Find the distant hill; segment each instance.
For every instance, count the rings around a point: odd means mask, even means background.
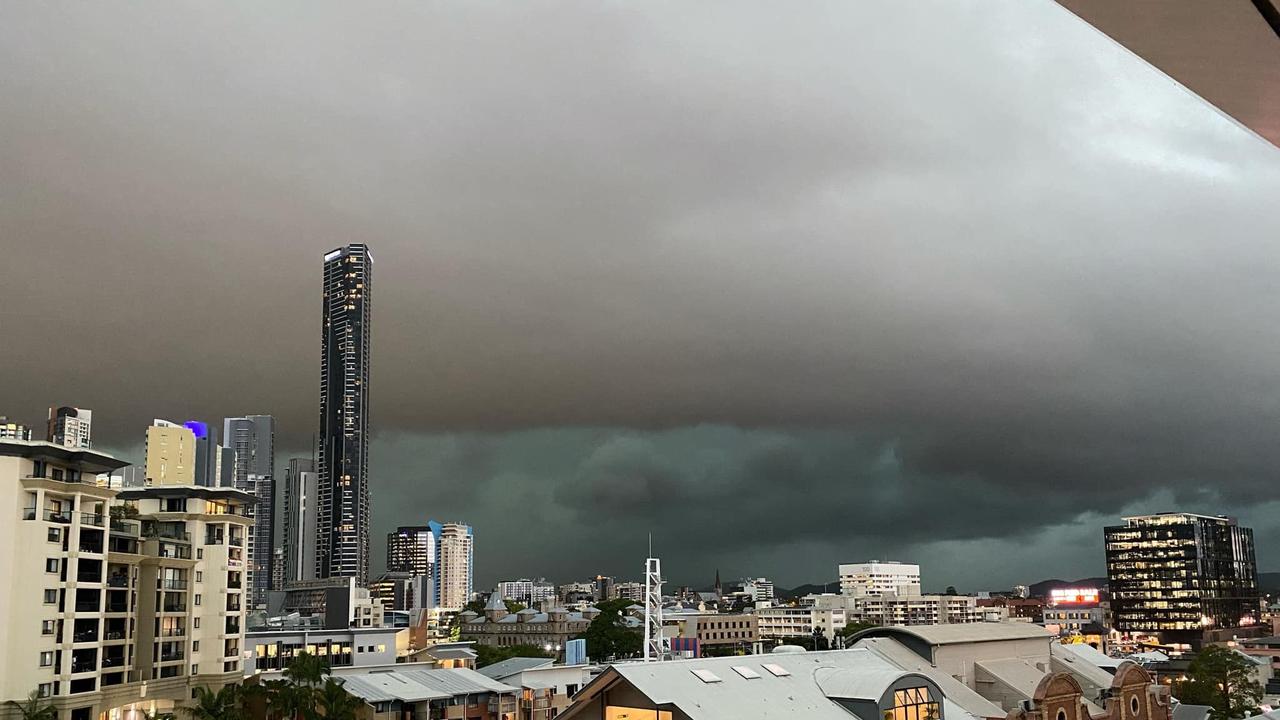
[[[1032,597],[1046,597],[1053,589],[1082,587],[1103,588],[1107,587],[1107,577],[1092,577],[1071,581],[1065,581],[1056,579],[1046,580],[1030,585],[1029,592]]]
[[[776,587],[774,589],[775,598],[786,600],[796,599],[811,594],[829,592],[839,592],[839,581],[833,581],[825,585],[815,584],[804,584],[792,589],[788,589]]]

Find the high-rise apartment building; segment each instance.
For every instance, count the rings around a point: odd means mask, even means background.
[[[1126,524],[1104,528],[1105,547],[1113,627],[1120,632],[1158,635],[1162,641],[1198,646],[1211,631],[1257,624],[1261,609],[1252,529],[1240,527],[1233,518],[1171,512],[1123,518]]]
[[[254,524],[249,546],[251,591],[250,600],[253,607],[265,607],[271,585],[275,542],[274,503],[274,418],[268,415],[251,415],[224,419],[223,442],[233,455],[233,466],[230,474],[232,486],[253,496],[256,501],[252,508]]]
[[[919,565],[888,561],[873,560],[865,563],[843,564],[839,565],[839,576],[842,595],[877,595],[892,593],[905,595],[920,594],[921,585]]]
[[[461,610],[470,600],[473,590],[473,532],[470,526],[460,523],[439,523],[431,520],[428,524],[436,538],[436,557],[434,591],[436,606],[444,610]]]
[[[315,471],[315,462],[307,458],[291,458],[288,464],[283,481],[283,503],[281,543],[283,547],[285,567],[281,574],[284,585],[316,579],[317,565],[315,544],[318,533],[318,494],[319,476]]]
[[[13,421],[9,420],[7,416],[0,415],[0,440],[6,439],[31,440],[31,431],[29,427]]]
[[[528,607],[535,608],[539,602],[556,599],[556,586],[544,578],[537,579],[523,579],[502,581],[497,584],[497,592],[500,597],[518,602]]]
[[[147,483],[154,486],[179,485],[194,485],[196,476],[196,437],[193,429],[166,420],[156,419],[146,432],[145,457],[145,475]]]
[[[436,537],[429,526],[402,526],[387,536],[387,571],[407,573],[416,576],[432,576],[436,553]]]
[[[333,251],[324,256],[319,455],[319,533],[317,539],[317,573],[319,577],[353,576],[361,586],[368,582],[369,550],[368,419],[372,256],[364,244],[351,244]]]
[[[0,524],[0,573],[9,580],[0,594],[0,703],[25,700],[32,689],[48,700],[61,718],[125,717],[143,696],[152,711],[172,712],[198,686],[218,686],[243,679],[244,606],[241,602],[244,541],[248,525],[242,508],[252,500],[238,491],[184,485],[119,491],[98,485],[96,476],[117,471],[127,464],[101,452],[43,442],[0,440],[0,503],[10,520]]]
[[[92,411],[86,409],[64,406],[62,407],[49,407],[47,426],[47,437],[48,441],[62,446],[74,448],[88,448],[92,447],[91,438]]]

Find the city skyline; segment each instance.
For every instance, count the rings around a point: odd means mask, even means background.
[[[638,573],[649,531],[671,577],[700,583],[717,565],[728,575],[771,574],[782,586],[829,577],[831,563],[878,556],[910,559],[943,584],[1001,586],[1038,577],[1048,557],[1056,575],[1100,575],[1099,529],[1123,515],[1173,510],[1233,514],[1254,529],[1264,571],[1277,568],[1265,549],[1280,543],[1280,514],[1270,492],[1280,405],[1270,324],[1280,220],[1265,211],[1280,188],[1280,152],[1053,3],[994,3],[980,15],[940,3],[839,6],[819,23],[800,14],[780,22],[763,4],[677,16],[654,6],[549,15],[448,3],[371,18],[341,7],[318,10],[306,20],[265,9],[255,32],[233,8],[84,8],[75,14],[17,4],[0,27],[0,80],[13,101],[0,108],[0,153],[24,182],[0,211],[6,254],[0,413],[39,432],[51,402],[94,409],[93,445],[136,462],[151,418],[221,418],[262,411],[278,419],[277,458],[308,457],[317,427],[317,263],[328,250],[367,241],[381,262],[370,447],[372,571],[378,571],[386,532],[433,518],[459,518],[475,528],[478,581],[535,573],[561,578]],[[79,337],[96,357],[30,350],[53,334]]]

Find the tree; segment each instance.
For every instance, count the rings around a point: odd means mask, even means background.
[[[508,613],[514,614],[526,609],[526,606],[513,600],[507,599],[503,599]]]
[[[523,644],[503,647],[485,645],[477,645],[473,647],[477,653],[476,667],[483,667],[515,657],[537,657],[552,658],[555,654],[548,652],[543,648],[534,645]]]
[[[213,691],[206,687],[200,686],[194,688],[194,705],[180,707],[179,710],[194,720],[243,720],[245,716],[241,702],[241,687],[233,684],[224,686],[217,691]]]
[[[28,696],[27,700],[23,702],[13,701],[8,701],[8,704],[18,709],[22,716],[23,720],[57,720],[57,713],[50,703],[41,698],[38,690],[33,690]]]
[[[948,596],[955,596],[959,594],[955,586],[948,586],[946,589],[944,594]]]
[[[588,655],[599,660],[637,656],[643,647],[643,637],[638,630],[627,626],[623,620],[625,609],[634,603],[625,599],[618,599],[601,602],[596,605],[600,613],[579,637],[586,640]]]
[[[1202,649],[1191,662],[1186,680],[1175,684],[1173,693],[1181,702],[1189,704],[1203,704],[1213,706],[1211,717],[1215,720],[1226,720],[1230,718],[1242,718],[1254,713],[1263,694],[1263,689],[1256,676],[1256,667],[1244,656],[1231,648],[1211,645]]]
[[[321,684],[325,677],[330,674],[330,667],[328,662],[316,656],[306,652],[299,652],[291,661],[283,673],[284,678],[292,684],[315,687]]]
[[[341,682],[330,677],[318,691],[316,699],[318,704],[324,708],[323,717],[327,720],[355,720],[357,711],[363,704],[363,700],[352,695],[345,690]]]

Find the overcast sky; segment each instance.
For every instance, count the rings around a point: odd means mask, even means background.
[[[1182,509],[1239,514],[1257,529],[1261,568],[1277,570],[1280,302],[1280,152],[1048,0],[885,0],[862,2],[315,3],[3,3],[0,24],[0,413],[38,425],[50,403],[93,408],[96,441],[137,461],[148,421],[269,413],[279,418],[279,460],[307,452],[317,425],[321,255],[344,242],[367,242],[375,255],[371,478],[377,567],[387,529],[433,518],[475,525],[478,588],[507,576],[639,575],[650,530],[672,582],[708,585],[713,575],[767,574],[783,585],[833,579],[837,562],[892,558],[923,563],[926,586],[971,590],[1102,572],[1101,527],[1126,513]]]

